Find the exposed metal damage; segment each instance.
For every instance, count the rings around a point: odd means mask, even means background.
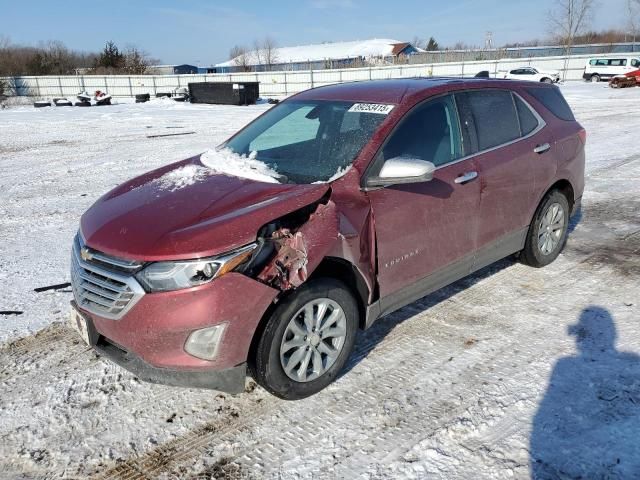
[[[328,199],[330,191],[320,201],[277,220],[264,227],[258,239],[260,246],[252,262],[255,276],[259,280],[282,291],[293,289],[303,284],[339,239],[339,219],[335,203]]]

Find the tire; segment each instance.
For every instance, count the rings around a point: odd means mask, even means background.
[[[601,81],[601,79],[600,75],[596,74],[592,74],[590,78],[590,81],[596,83]]]
[[[569,202],[565,195],[558,190],[551,190],[543,199],[538,207],[529,228],[524,248],[520,255],[521,260],[527,265],[538,268],[548,265],[556,259],[563,248],[566,242],[570,212]]]
[[[327,278],[321,278],[307,282],[278,305],[269,318],[259,338],[255,349],[249,360],[249,368],[256,381],[273,395],[286,400],[297,400],[313,395],[328,386],[343,368],[352,351],[358,326],[358,307],[352,294],[342,282]],[[325,305],[319,324],[317,317],[319,304]],[[305,317],[310,319],[309,326],[315,325],[315,330],[306,326]],[[304,310],[313,312],[310,316],[305,316]],[[329,355],[332,350],[335,354]]]
[[[542,83],[546,83],[549,84],[553,83],[553,80],[550,78],[544,77],[546,78],[542,78],[541,81]]]

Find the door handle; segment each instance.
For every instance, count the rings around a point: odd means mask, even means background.
[[[474,179],[479,175],[476,171],[470,171],[472,172],[467,172],[462,175],[459,176],[453,181],[457,184],[464,184]]]
[[[533,151],[538,154],[540,154],[544,153],[550,149],[551,147],[549,143],[545,143],[535,147]]]

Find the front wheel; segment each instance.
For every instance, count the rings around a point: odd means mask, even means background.
[[[555,260],[564,246],[567,236],[570,211],[568,200],[564,194],[558,190],[553,190],[544,197],[535,214],[527,235],[524,248],[521,253],[520,257],[525,264],[535,267],[544,267]]]
[[[593,74],[590,79],[590,81],[596,83],[601,81],[601,77],[597,74]]]
[[[540,82],[549,84],[553,83],[553,80],[550,78],[546,78],[546,77],[540,80],[542,81]]]
[[[350,292],[340,281],[324,278],[309,281],[283,301],[274,311],[270,317],[260,338],[250,363],[250,367],[255,380],[269,392],[283,399],[292,400],[301,399],[317,393],[331,383],[343,367],[350,355],[355,340],[358,323],[358,305]]]

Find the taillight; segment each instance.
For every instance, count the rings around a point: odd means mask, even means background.
[[[585,129],[581,129],[579,132],[579,136],[583,144],[586,144],[587,133]]]

